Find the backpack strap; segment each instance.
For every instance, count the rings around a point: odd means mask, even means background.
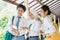
[[[15,16],[13,16],[12,19],[12,26],[13,24],[13,23]]]

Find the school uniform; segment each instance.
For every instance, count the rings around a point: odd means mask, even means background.
[[[12,17],[10,19],[8,24],[8,30],[11,34],[15,36],[12,38],[12,40],[25,40],[25,36],[24,35],[25,35],[25,30],[22,29],[20,29],[22,26],[25,26],[26,27],[26,22],[27,22],[25,18],[21,16],[21,17],[15,16],[13,21],[13,25],[12,25]],[[16,29],[17,28],[20,34],[19,34],[18,37],[16,33],[13,33],[11,30],[12,30],[12,28],[15,28]],[[19,21],[18,20],[19,20]],[[13,26],[14,26],[14,27]]]
[[[43,27],[42,25],[43,28],[42,29],[44,33],[44,35],[49,36],[53,34],[56,30],[52,22],[53,21],[51,21],[49,16],[47,16],[43,18],[42,19]]]
[[[29,26],[30,30],[28,36],[28,40],[39,40],[39,31],[41,24],[39,21],[34,20],[30,20],[29,23],[30,25]]]

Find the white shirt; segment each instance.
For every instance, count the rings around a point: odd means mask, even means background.
[[[43,24],[42,28],[43,26],[43,31],[46,36],[52,35],[56,30],[52,22],[47,15],[46,18],[45,16],[42,20]]]
[[[13,34],[13,35],[17,35],[11,32],[13,31],[11,31],[14,25],[14,28],[16,28],[16,23],[18,18],[19,17],[15,16],[13,22],[13,26],[12,23],[12,17],[10,17],[7,27],[9,28],[7,28],[9,32]],[[20,33],[19,37],[20,36],[25,34],[25,30],[21,30],[19,29],[23,26],[27,27],[27,20],[23,17],[21,17],[20,20],[19,24],[18,29]]]
[[[40,21],[32,20],[31,21],[30,19],[29,24],[32,24],[30,27],[29,35],[27,36],[39,36],[39,30],[41,26],[41,25]]]

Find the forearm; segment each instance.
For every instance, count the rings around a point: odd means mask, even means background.
[[[29,27],[21,27],[22,30],[29,30]]]

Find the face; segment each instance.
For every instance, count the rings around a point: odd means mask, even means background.
[[[45,13],[43,9],[41,9],[41,11],[40,16],[43,17],[44,17]]]
[[[48,11],[43,11],[45,10],[41,9],[41,14],[40,12],[41,17],[45,17],[48,13]]]
[[[29,17],[32,19],[34,19],[34,15],[31,13],[29,13]]]
[[[18,16],[22,16],[24,12],[23,8],[18,8]]]

